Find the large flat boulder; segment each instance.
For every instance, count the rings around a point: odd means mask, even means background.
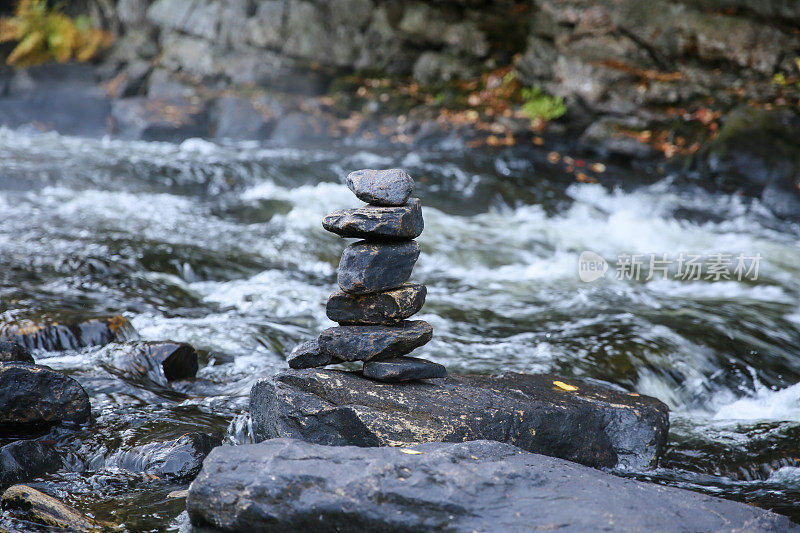
[[[627,479],[556,458],[525,452],[511,445],[488,441],[422,444],[409,449],[391,448],[328,447],[290,439],[276,439],[253,445],[218,447],[206,459],[201,472],[189,488],[187,510],[193,525],[231,532],[274,531],[447,532],[596,531],[796,531],[800,529],[787,518],[755,507],[681,489]]]
[[[494,376],[450,376],[439,380],[389,384],[368,380],[356,373],[333,370],[287,370],[257,382],[251,390],[250,409],[256,441],[285,436],[325,445],[394,446],[430,442],[457,442],[486,439],[509,443],[528,451],[558,457],[594,467],[627,467],[640,469],[655,466],[664,448],[669,424],[667,406],[654,398],[623,393],[571,380],[567,382],[577,390],[564,390],[554,385],[555,376],[511,373]]]

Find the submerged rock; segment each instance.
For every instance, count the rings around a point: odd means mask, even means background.
[[[29,350],[19,343],[14,341],[6,341],[0,340],[0,362],[12,362],[14,361],[19,362],[34,363],[34,360]]]
[[[200,470],[203,460],[212,449],[222,444],[220,439],[203,433],[193,432],[184,435],[173,441],[152,443],[137,447],[127,452],[123,452],[118,459],[118,465],[128,470],[145,473],[163,479],[176,481],[193,479]]]
[[[116,340],[124,340],[136,333],[127,319],[121,316],[115,316],[107,318],[98,318],[82,321],[63,323],[58,322],[40,323],[29,320],[0,324],[0,339],[17,342],[29,350],[38,349],[49,351],[74,350],[89,346],[101,346]]]
[[[198,356],[194,348],[189,344],[175,342],[136,341],[107,347],[107,355],[113,366],[127,373],[149,377],[157,382],[163,381],[162,375],[168,381],[191,378],[195,376],[199,367]]]
[[[594,467],[620,466],[641,469],[655,466],[664,449],[668,427],[668,408],[661,401],[645,396],[635,396],[570,380],[578,390],[566,391],[554,386],[555,376],[511,373],[494,376],[449,376],[441,380],[392,384],[371,381],[351,372],[328,370],[290,370],[258,381],[251,390],[250,409],[256,441],[278,437],[297,438],[311,442],[330,445],[382,446],[441,441],[452,442],[485,439],[510,443],[532,452],[558,457]]]
[[[25,485],[16,485],[9,488],[4,492],[0,501],[3,510],[10,512],[15,518],[55,528],[59,528],[71,531],[83,531],[99,529],[97,524],[71,507],[54,498]]]
[[[0,489],[7,487],[16,483],[24,482],[58,470],[62,467],[63,462],[53,444],[48,442],[29,440],[20,440],[0,447]]]
[[[36,434],[58,423],[84,423],[90,421],[91,413],[88,395],[77,381],[48,367],[26,363],[0,363],[0,434]]]
[[[424,225],[420,200],[412,197],[405,205],[394,207],[366,206],[359,208],[337,210],[325,216],[323,220],[323,226],[326,230],[347,238],[400,239],[414,239],[422,233]]]
[[[373,360],[365,363],[362,371],[363,376],[374,380],[391,383],[425,379],[442,378],[447,375],[446,369],[443,365],[419,358],[401,356],[383,360]]]
[[[320,335],[318,341],[322,352],[336,361],[368,361],[372,359],[382,359],[406,354],[430,341],[434,330],[431,325],[424,321],[405,321],[396,326],[342,326],[325,329]]]
[[[322,446],[291,439],[277,439],[258,444],[217,448],[206,459],[203,469],[188,491],[187,509],[192,525],[230,532],[273,531],[318,531],[407,532],[432,531],[471,532],[480,531],[526,531],[549,529],[572,531],[786,531],[798,529],[788,518],[752,506],[680,489],[623,478],[556,458],[525,452],[511,445],[487,441],[422,444],[409,449]]]
[[[414,187],[414,181],[403,169],[376,170],[366,169],[352,172],[346,178],[347,185],[358,198],[367,203],[379,206],[401,206],[409,199]]]
[[[326,311],[328,318],[343,325],[354,324],[395,325],[418,312],[424,304],[427,292],[425,285],[410,283],[406,283],[399,288],[383,292],[361,295],[354,295],[341,291],[334,292],[327,302]]]
[[[363,241],[359,241],[346,247],[342,255],[338,269],[338,283],[342,290],[351,294],[364,294],[389,290],[397,288],[407,282],[420,253],[419,245],[415,241],[378,243]]]
[[[318,340],[314,339],[303,343],[299,345],[293,350],[288,359],[289,366],[294,369],[309,368],[324,366],[332,363],[331,357],[327,354],[323,353],[320,347]]]

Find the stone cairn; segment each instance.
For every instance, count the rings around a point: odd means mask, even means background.
[[[338,270],[338,283],[341,289],[330,296],[326,307],[327,317],[341,325],[324,330],[316,340],[308,341],[295,348],[288,361],[291,368],[319,367],[347,361],[363,361],[363,376],[377,381],[394,382],[444,377],[447,371],[443,365],[405,355],[432,340],[433,327],[425,321],[406,320],[419,311],[425,302],[426,290],[424,285],[407,282],[420,253],[420,247],[414,239],[420,235],[424,226],[420,199],[410,197],[414,184],[413,179],[402,169],[385,170],[360,170],[347,175],[347,185],[359,199],[370,204],[363,207],[334,211],[323,218],[323,228],[342,237],[364,239],[346,246]]]

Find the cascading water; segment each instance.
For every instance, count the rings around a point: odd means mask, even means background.
[[[190,430],[211,433],[237,444],[248,442],[247,395],[253,381],[285,367],[284,357],[295,344],[330,325],[323,304],[335,284],[335,269],[343,243],[318,225],[326,212],[352,206],[352,195],[339,179],[352,169],[403,166],[416,180],[428,227],[419,239],[423,251],[413,277],[428,287],[428,302],[419,317],[435,326],[435,340],[418,350],[418,356],[445,364],[452,373],[501,371],[548,372],[596,381],[661,399],[672,407],[670,446],[659,470],[631,475],[749,502],[800,518],[800,303],[800,225],[776,219],[756,201],[701,189],[685,178],[619,170],[610,166],[598,183],[577,183],[541,153],[423,153],[395,150],[269,148],[252,143],[221,145],[193,139],[178,145],[36,135],[0,130],[0,311],[4,318],[80,313],[90,316],[127,315],[143,339],[185,341],[201,350],[201,368],[196,381],[133,380],[109,371],[101,348],[35,354],[38,362],[69,373],[89,391],[96,422],[89,430],[53,434],[68,455],[69,469],[45,480],[76,508],[135,532],[176,528],[184,500],[168,496],[182,486],[121,468],[115,458],[137,445],[177,438]],[[618,280],[614,274],[619,253],[760,253],[758,280]],[[577,257],[587,249],[611,262],[606,278],[585,284],[577,276]]]

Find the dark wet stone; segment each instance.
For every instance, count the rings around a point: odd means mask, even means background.
[[[402,169],[375,170],[370,169],[351,172],[346,179],[347,185],[359,199],[370,204],[381,206],[401,206],[409,199],[414,187],[414,180]]]
[[[12,341],[6,341],[0,340],[0,362],[11,362],[15,361],[20,362],[34,363],[34,360],[29,350],[19,343]]]
[[[25,485],[16,485],[9,488],[4,492],[0,501],[3,510],[8,512],[18,519],[68,531],[91,531],[99,530],[98,524],[81,514],[73,508],[54,498]]]
[[[406,239],[414,239],[422,233],[424,225],[420,200],[412,197],[404,206],[393,207],[367,206],[360,208],[339,210],[326,215],[323,220],[323,226],[326,230],[348,238]]]
[[[194,378],[199,368],[198,356],[194,348],[190,344],[166,341],[135,341],[126,343],[107,346],[107,355],[111,365],[118,369],[130,374],[148,376],[155,381],[162,381],[161,377],[162,373],[168,382],[181,379]]]
[[[343,325],[365,324],[372,325],[394,325],[418,312],[424,304],[427,292],[425,285],[410,283],[406,283],[399,288],[383,292],[361,295],[352,295],[342,291],[338,291],[331,295],[327,303],[326,310],[328,318]]]
[[[131,471],[142,472],[163,479],[174,481],[180,480],[188,481],[194,478],[200,470],[203,460],[212,449],[222,444],[221,439],[202,433],[194,432],[183,435],[177,439],[172,441],[152,443],[137,447],[127,452],[122,453],[118,461],[118,466]]]
[[[331,363],[331,358],[328,354],[323,353],[316,338],[305,342],[299,345],[293,350],[288,359],[289,366],[294,369],[308,368],[325,366]]]
[[[68,376],[44,366],[12,362],[0,364],[0,434],[21,435],[39,433],[53,425],[64,422],[73,423],[84,423],[90,420],[91,413],[88,395],[77,381]]]
[[[382,447],[372,448],[323,446],[290,439],[278,439],[258,444],[217,448],[209,456],[188,494],[187,509],[192,524],[230,532],[270,531],[457,532],[519,532],[550,528],[565,531],[794,531],[798,529],[788,518],[752,506],[681,489],[624,478],[556,458],[525,452],[512,445],[482,440],[459,443],[428,443],[409,448]]]
[[[418,380],[423,379],[442,378],[447,375],[446,369],[443,365],[419,358],[401,356],[383,360],[373,360],[365,362],[362,374],[365,378],[390,383]]]
[[[24,482],[58,470],[62,467],[62,460],[52,443],[32,440],[22,440],[0,447],[0,490],[16,483]]]
[[[382,359],[406,354],[430,341],[433,333],[433,327],[426,321],[405,321],[397,326],[340,326],[326,329],[320,335],[318,339],[321,351],[335,361],[367,361],[373,359]]]
[[[29,350],[38,349],[49,351],[74,350],[89,346],[101,346],[116,340],[125,340],[136,333],[127,319],[121,316],[108,317],[65,323],[60,322],[44,323],[29,320],[0,324],[0,339],[17,342]]]
[[[482,439],[511,443],[528,451],[558,457],[594,467],[618,466],[642,469],[655,466],[664,449],[669,422],[667,405],[653,398],[628,394],[571,380],[565,381],[578,387],[576,391],[565,391],[554,387],[555,375],[510,373],[494,376],[448,376],[442,379],[394,384],[371,381],[352,371],[313,370],[289,370],[258,381],[251,390],[250,409],[256,441],[278,437],[297,438],[311,442],[331,445],[382,446],[440,441],[455,442]]]
[[[420,252],[419,246],[415,241],[378,243],[363,241],[359,241],[346,247],[342,255],[338,270],[338,283],[343,291],[353,294],[365,294],[389,290],[399,287],[409,279]]]

